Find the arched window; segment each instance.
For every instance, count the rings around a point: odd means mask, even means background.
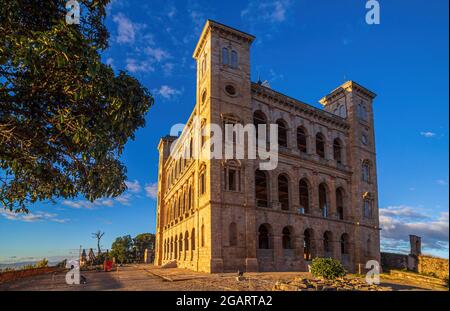
[[[179,239],[179,253],[180,253],[179,257],[181,260],[182,256],[181,255],[183,251],[183,236],[184,235],[180,234]]]
[[[316,152],[320,157],[325,158],[325,141],[324,136],[320,133],[319,132],[316,136]]]
[[[200,174],[200,194],[204,194],[206,191],[206,182],[205,171],[203,170]]]
[[[327,194],[327,190],[325,184],[324,185],[323,183],[319,185],[319,206],[321,213],[322,216],[324,217],[328,217],[328,209]]]
[[[268,194],[267,187],[268,189],[267,177],[266,172],[260,170],[256,170],[255,173],[255,191],[256,205],[259,207],[268,207]]]
[[[289,227],[284,227],[282,231],[282,245],[283,249],[290,249],[292,248],[291,235],[291,229],[290,231]]]
[[[222,47],[222,64],[224,65],[228,65],[229,63],[229,53],[228,49],[224,47],[223,49]]]
[[[312,259],[312,230],[310,229],[306,229],[304,232],[304,260],[309,261]]]
[[[326,231],[324,234],[323,239],[323,245],[324,249],[325,257],[331,257],[332,251],[332,236],[330,231]]]
[[[333,144],[333,149],[334,161],[335,159],[337,163],[341,164],[342,162],[342,148],[340,140],[337,138],[335,138]]]
[[[231,67],[233,68],[237,68],[238,66],[238,56],[237,52],[233,50],[231,53]]]
[[[259,233],[258,238],[259,244],[258,242],[259,249],[267,249],[271,248],[270,237],[270,231],[267,224],[264,224],[260,226],[258,231]]]
[[[363,202],[363,216],[366,218],[371,218],[372,216],[372,200],[370,196],[371,195],[368,195],[364,197]]]
[[[304,128],[300,127],[298,127],[297,130],[297,145],[300,152],[306,153],[307,151],[307,137]]]
[[[236,223],[232,222],[229,227],[229,245],[232,246],[236,246],[237,244],[237,228]]]
[[[185,209],[185,197],[184,193],[181,194],[180,203],[180,207],[179,216],[183,216]]]
[[[258,137],[262,137],[259,132],[262,131],[261,135],[262,134],[266,134],[265,136],[266,142],[268,138],[266,132],[267,134],[267,119],[264,113],[258,110],[259,111],[255,111],[253,115],[253,120],[256,131],[256,138],[258,141]]]
[[[281,119],[278,119],[276,123],[278,126],[278,142],[279,146],[286,147],[287,147],[287,127],[285,122]]]
[[[189,186],[188,194],[188,198],[187,207],[188,205],[187,211],[191,210],[192,208],[192,188],[193,187]]]
[[[280,174],[278,177],[278,201],[280,202],[282,211],[283,210],[289,210],[289,183],[288,179],[285,174]]]
[[[185,233],[184,244],[185,251],[186,253],[189,249],[189,233],[187,230]]]
[[[370,182],[370,162],[368,160],[364,160],[362,166],[362,181],[366,182]]]
[[[176,237],[175,235],[174,244],[174,259],[178,259],[178,242]]]
[[[189,147],[189,153],[188,157],[189,159],[193,159],[194,155],[193,154],[193,140],[194,139],[190,138]]]
[[[339,187],[336,191],[336,203],[337,215],[339,219],[343,220],[344,218],[344,205],[343,194],[343,190],[340,188]]]
[[[205,245],[205,228],[204,224],[202,224],[201,229],[201,247],[204,247]]]
[[[305,179],[301,179],[299,183],[299,187],[300,207],[300,212],[303,213],[309,213],[309,189],[308,184]]]
[[[195,249],[195,228],[193,228],[191,232],[191,251],[194,251]]]
[[[341,246],[341,254],[349,254],[349,239],[348,234],[344,233],[345,234],[342,234],[340,242]]]

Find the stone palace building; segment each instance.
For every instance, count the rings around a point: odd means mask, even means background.
[[[178,267],[207,272],[246,271],[306,271],[311,260],[316,257],[332,257],[338,259],[352,272],[371,259],[380,260],[380,240],[374,128],[372,103],[376,94],[353,81],[345,82],[319,101],[325,109],[319,109],[271,89],[267,83],[250,81],[250,49],[254,36],[208,19],[192,56],[197,62],[197,94],[194,109],[179,137],[167,136],[162,138],[158,147],[159,155],[158,195],[155,264],[162,265],[176,261]],[[274,170],[261,170],[258,163],[260,159],[209,160],[184,156],[203,146],[205,137],[200,137],[201,143],[195,144],[193,123],[194,117],[201,118],[202,128],[206,124],[278,124],[278,164]]]

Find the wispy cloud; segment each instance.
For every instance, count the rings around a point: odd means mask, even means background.
[[[176,96],[181,94],[183,90],[179,90],[171,87],[167,85],[163,85],[158,89],[154,90],[154,93],[159,95],[166,99],[171,99]]]
[[[117,25],[117,33],[116,42],[120,44],[126,44],[124,43],[133,44],[135,41],[136,35],[137,25],[135,24],[123,14],[119,13],[113,16],[113,20]]]
[[[158,183],[156,182],[154,183],[146,184],[145,188],[146,196],[151,198],[153,199],[157,199],[158,185]]]
[[[26,214],[22,213],[16,213],[12,211],[4,209],[0,209],[0,214],[4,217],[9,220],[14,220],[28,222],[35,222],[48,221],[60,223],[65,223],[69,221],[69,219],[64,218],[59,218],[57,214],[53,213],[46,212],[40,211],[34,212],[30,212]]]
[[[138,180],[135,179],[134,181],[126,181],[125,183],[129,191],[133,193],[139,193],[141,190],[141,186]]]
[[[287,11],[291,5],[291,1],[285,0],[278,0],[274,1],[270,0],[268,1],[250,1],[247,7],[241,11],[241,18],[251,23],[259,22],[270,23],[279,23],[285,21],[287,17]]]
[[[165,59],[170,58],[170,54],[166,51],[160,48],[154,47],[148,47],[144,49],[144,51],[145,53],[158,62],[160,62]]]
[[[140,60],[133,58],[127,58],[126,61],[126,69],[132,73],[143,72],[151,72],[155,71],[155,69],[151,64],[151,63],[146,60]]]
[[[436,133],[429,131],[424,131],[420,132],[420,135],[427,138],[431,138],[436,136]]]
[[[422,212],[418,208],[402,205],[399,206],[392,206],[380,209],[380,225],[382,229],[381,233],[382,239],[382,248],[387,248],[391,250],[396,247],[401,250],[407,251],[409,235],[414,234],[422,237],[423,248],[429,251],[440,250],[444,250],[448,249],[449,227],[449,216],[448,212],[442,212],[439,217],[433,217]]]
[[[122,204],[122,205],[129,206],[131,205],[131,198],[132,198],[130,194],[123,194],[113,199],[116,201]]]
[[[84,200],[70,201],[72,200],[63,200],[62,203],[63,205],[76,209],[93,209],[97,206],[99,207],[103,206],[112,207],[114,204],[113,200],[108,198],[104,198],[106,199],[98,199],[92,202]]]

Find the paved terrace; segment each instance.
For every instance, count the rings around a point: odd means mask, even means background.
[[[208,274],[177,268],[162,269],[151,265],[127,265],[113,272],[93,271],[82,271],[82,275],[87,279],[87,283],[78,285],[67,285],[65,281],[65,272],[35,276],[11,282],[0,284],[0,290],[26,290],[37,291],[41,290],[60,291],[94,291],[98,290],[123,291],[228,291],[255,291],[272,290],[277,281],[289,281],[295,277],[312,278],[309,273],[291,272],[275,272],[245,273],[245,281],[237,281],[235,273]],[[388,286],[396,290],[448,290],[439,286],[416,283],[412,281],[392,278],[387,279],[382,277],[380,286]]]

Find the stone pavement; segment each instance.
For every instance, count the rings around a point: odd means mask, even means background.
[[[97,290],[106,291],[212,291],[270,291],[274,289],[276,283],[289,283],[296,279],[313,279],[309,273],[301,272],[275,272],[245,273],[242,281],[236,281],[236,273],[227,273],[209,274],[177,268],[162,269],[151,265],[140,264],[120,267],[118,271],[107,272],[99,271],[82,271],[82,275],[87,278],[87,283],[78,285],[67,285],[65,281],[65,273],[46,274],[27,278],[12,282],[0,284],[0,291],[17,290],[37,291],[41,290],[60,291],[93,291]],[[395,290],[447,290],[441,287],[432,287],[426,284],[416,284],[408,280],[396,279],[386,279],[382,277],[382,286],[388,286]]]

